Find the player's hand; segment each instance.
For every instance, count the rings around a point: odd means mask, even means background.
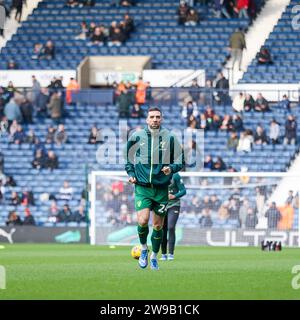
[[[164,167],[163,167],[161,171],[163,171],[164,174],[167,175],[171,174],[171,168],[167,166],[166,166]]]
[[[172,200],[176,198],[176,196],[172,194],[169,194],[168,196],[169,200]]]
[[[129,180],[130,185],[131,184],[135,184],[137,182],[135,177],[130,177]]]

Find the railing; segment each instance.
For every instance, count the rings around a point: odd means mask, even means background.
[[[251,89],[250,91],[240,90],[220,90],[213,88],[197,88],[187,87],[185,88],[151,88],[147,90],[146,95],[145,105],[165,106],[182,105],[190,101],[194,101],[199,105],[209,105],[213,106],[218,105],[232,105],[233,98],[241,92],[251,94],[255,100],[258,93],[261,93],[270,103],[276,103],[282,100],[284,93],[292,103],[296,104],[300,103],[300,90],[267,90]],[[77,104],[110,105],[118,104],[118,99],[114,89],[85,89],[83,90],[70,92],[65,89],[53,89],[49,88],[48,91],[49,96],[54,92],[59,91],[61,92],[62,100],[70,102],[65,98],[70,97],[73,104]],[[22,95],[27,96],[30,101],[36,93],[27,88],[18,88],[17,92]],[[135,90],[129,90],[128,92],[132,95],[134,104]],[[10,93],[0,93],[0,97],[7,97]]]

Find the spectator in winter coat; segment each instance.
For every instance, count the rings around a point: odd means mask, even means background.
[[[21,202],[21,200],[17,193],[18,192],[12,191],[10,201],[10,205],[14,205],[16,206],[20,204]]]
[[[272,143],[273,144],[277,144],[279,143],[280,131],[280,127],[278,123],[277,123],[275,119],[273,119],[270,124],[269,138]]]
[[[6,116],[10,126],[13,120],[15,120],[20,123],[21,122],[23,121],[22,114],[19,106],[16,102],[14,98],[11,98],[8,104],[7,103],[4,109],[4,115]]]
[[[21,125],[18,125],[17,130],[14,134],[13,137],[13,143],[16,144],[20,145],[21,144],[25,142],[26,136]]]
[[[261,112],[265,112],[270,111],[269,104],[267,100],[263,97],[261,93],[260,92],[257,96],[257,98],[255,102],[255,111]]]
[[[23,225],[35,226],[36,222],[35,224],[35,220],[31,213],[29,208],[25,208],[25,217],[23,223]]]
[[[239,70],[241,70],[242,61],[243,51],[246,47],[246,45],[245,36],[243,31],[242,28],[240,28],[232,34],[230,38],[230,42],[229,46],[231,53],[232,62],[232,66],[233,70],[235,68],[235,64],[238,63]]]
[[[268,49],[263,47],[258,54],[257,59],[258,64],[261,65],[269,65],[273,64],[273,62],[271,56],[271,55]]]
[[[11,7],[16,9],[15,18],[15,20],[19,22],[20,24],[22,17],[23,6],[26,2],[26,0],[14,0],[12,1],[12,5]]]
[[[206,169],[210,169],[211,171],[214,167],[214,164],[211,156],[209,155],[207,156],[206,157],[204,163],[204,168]]]
[[[72,200],[73,196],[73,188],[70,186],[68,181],[64,181],[63,186],[64,187],[61,187],[59,191],[59,196],[57,197],[61,200],[69,201]]]
[[[31,102],[27,99],[24,99],[21,103],[20,108],[22,115],[23,120],[25,124],[32,124],[33,122],[33,106]]]
[[[59,92],[54,92],[51,97],[50,100],[50,102],[47,107],[50,115],[53,121],[57,124],[60,122],[62,115],[62,104],[61,93]]]
[[[86,21],[82,21],[80,25],[80,32],[75,38],[75,40],[86,40],[88,36],[89,30],[88,26],[87,25]]]
[[[267,137],[264,130],[262,126],[258,125],[260,126],[257,126],[256,131],[254,135],[254,140],[255,144],[263,145],[267,144]]]
[[[227,2],[230,0],[214,0],[215,6],[215,14],[217,18],[221,18],[222,14],[228,19],[231,19],[231,17],[227,9]]]
[[[281,107],[286,110],[290,111],[291,110],[290,101],[287,95],[285,95],[287,94],[283,95],[283,99],[281,100],[279,104],[280,106]]]
[[[242,132],[240,136],[239,142],[237,147],[237,151],[246,152],[251,152],[253,140],[253,137],[250,135],[245,131],[246,132]]]
[[[134,102],[131,93],[126,89],[125,88],[119,96],[118,99],[119,113],[119,117],[122,118],[129,118],[129,115],[130,109]]]
[[[236,8],[240,19],[241,18],[249,18],[248,13],[249,4],[249,0],[237,0],[237,3]]]
[[[54,127],[50,126],[48,129],[45,141],[47,145],[48,144],[53,144],[55,140],[55,133],[56,129]]]
[[[233,101],[232,106],[234,110],[234,111],[238,112],[242,112],[244,110],[244,106],[245,98],[242,92],[237,95],[236,96]]]
[[[119,27],[115,28],[114,32],[109,38],[108,46],[120,46],[124,43],[126,39],[125,35]]]
[[[255,102],[252,96],[253,95],[247,94],[245,95],[244,106],[244,111],[248,112],[255,109]]]
[[[199,20],[199,16],[197,11],[193,9],[189,9],[188,13],[186,17],[185,24],[184,22],[185,26],[196,26],[198,24]]]
[[[289,115],[287,120],[285,124],[285,133],[284,144],[295,144],[297,139],[297,123],[294,116],[293,115]]]
[[[192,115],[195,117],[197,117],[199,114],[198,109],[196,103],[192,101],[188,101],[185,105],[183,105],[181,114],[182,118],[186,120]]]
[[[82,206],[79,206],[77,211],[72,215],[71,219],[72,221],[80,223],[81,222],[85,222],[86,220],[85,210],[84,206],[80,205]]]
[[[96,126],[93,126],[91,129],[88,141],[89,144],[96,144],[102,142],[102,137],[100,131],[101,130],[98,130]]]
[[[224,104],[227,102],[229,97],[228,98],[229,83],[228,78],[227,80],[222,72],[219,72],[218,77],[218,79],[216,83],[215,88],[218,89],[216,99],[219,103]]]
[[[63,207],[63,209],[59,211],[58,215],[57,216],[57,222],[70,222],[72,217],[72,213],[70,208],[69,208],[68,204],[65,204]]]
[[[40,59],[44,59],[51,60],[55,58],[55,48],[54,43],[50,40],[49,39],[44,47],[43,47],[39,56]]]
[[[32,166],[34,169],[38,169],[39,170],[45,168],[45,158],[41,149],[38,149],[35,154],[35,157],[33,161],[32,162]]]
[[[279,221],[281,220],[281,214],[279,210],[277,209],[276,204],[275,202],[272,202],[269,209],[266,211],[265,216],[268,220],[268,228],[271,229],[276,229]]]
[[[46,117],[47,115],[47,105],[50,99],[49,91],[48,88],[42,88],[40,93],[37,98],[36,105],[37,117]]]
[[[6,220],[6,225],[9,226],[15,226],[22,225],[22,221],[20,217],[18,216],[20,215],[17,215],[16,211],[11,211],[10,213],[9,211],[7,222]]]
[[[23,206],[34,205],[34,197],[32,191],[23,190],[21,198],[21,203]]]
[[[186,20],[189,10],[189,6],[185,2],[181,2],[179,5],[178,9],[177,10],[178,18],[178,22],[180,25],[185,24]]]
[[[221,157],[218,156],[217,159],[218,160],[214,163],[213,170],[218,171],[225,171],[226,169],[226,165]]]
[[[60,145],[66,143],[68,138],[63,124],[60,124],[58,127],[57,132],[56,130],[54,139],[56,144]]]
[[[244,129],[243,125],[243,121],[240,115],[236,114],[234,114],[232,118],[232,130],[239,132],[243,131]]]
[[[45,164],[45,168],[50,169],[52,172],[55,169],[57,169],[59,164],[58,163],[58,159],[54,152],[55,151],[49,150],[48,153],[47,160],[46,158]]]
[[[206,208],[202,210],[200,220],[199,218],[199,223],[202,228],[208,228],[212,227],[213,223],[210,212],[211,210],[208,208]]]
[[[102,46],[104,45],[105,37],[103,30],[104,29],[100,27],[96,27],[93,34],[92,35],[90,39],[90,41],[91,41],[89,45],[95,45]]]
[[[248,209],[245,222],[245,228],[250,229],[255,229],[256,226],[258,222],[258,219],[256,214],[253,209],[254,208],[248,208]]]
[[[43,52],[43,45],[40,43],[35,43],[33,48],[32,53],[31,59],[35,60],[39,59]]]
[[[238,144],[239,144],[239,140],[236,132],[232,132],[230,135],[230,136],[227,142],[227,148],[228,150],[232,150],[236,151]]]

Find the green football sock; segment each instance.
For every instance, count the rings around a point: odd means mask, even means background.
[[[149,229],[148,225],[144,226],[138,225],[137,230],[138,228],[138,233],[140,241],[141,244],[144,245],[147,243],[147,237],[149,233]]]
[[[160,246],[163,236],[163,229],[161,228],[158,230],[157,230],[153,228],[153,230],[151,238],[152,246],[152,250],[154,253],[158,253],[159,251]]]

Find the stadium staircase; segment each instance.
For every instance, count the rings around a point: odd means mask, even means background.
[[[267,66],[259,66],[254,58],[243,77],[238,83],[299,83],[300,79],[300,48],[299,29],[293,27],[292,21],[296,19],[296,14],[292,11],[295,6],[300,4],[298,0],[291,0],[290,2],[273,31],[263,45],[269,49],[273,58],[274,64]]]
[[[255,59],[262,46],[268,38],[270,34],[274,29],[283,13],[286,9],[290,2],[290,0],[268,0],[255,21],[246,34],[246,39],[247,49],[243,53],[243,57],[242,70],[246,71],[248,67]],[[243,78],[244,71],[238,71],[238,66],[236,63],[236,67],[233,71],[233,84],[237,84],[239,80]],[[233,63],[230,61],[227,65],[228,68]]]
[[[5,27],[4,38],[0,36],[0,51],[12,37],[16,33],[18,29],[22,24],[27,19],[29,15],[31,15],[33,11],[38,5],[42,0],[31,0],[26,2],[28,3],[24,6],[23,10],[21,23],[18,23],[15,19],[15,11],[13,10],[10,15],[10,18],[6,20]],[[10,7],[10,3],[13,1],[9,1],[5,3]]]

